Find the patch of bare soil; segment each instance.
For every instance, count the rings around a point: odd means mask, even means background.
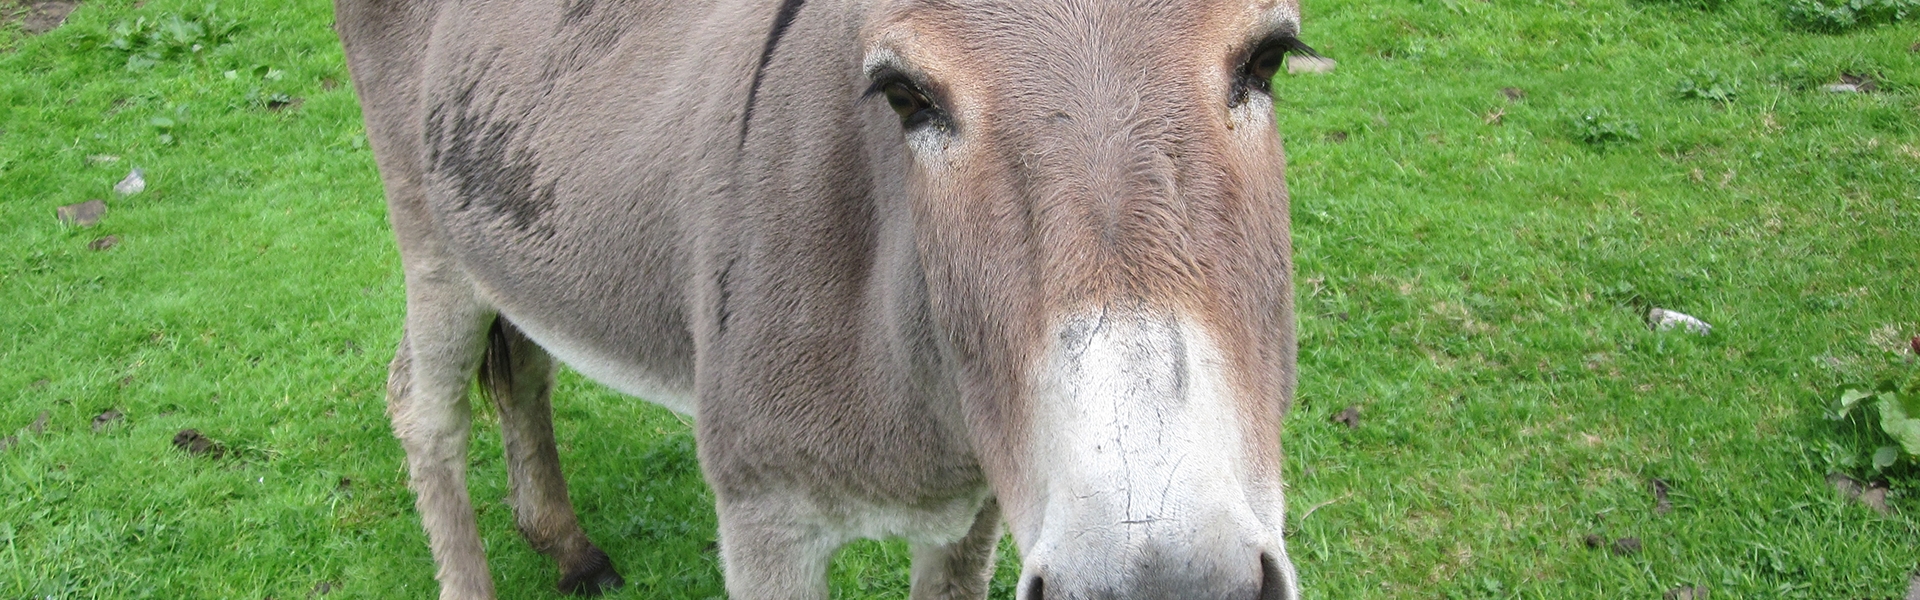
[[[222,444],[203,435],[195,429],[184,429],[177,433],[172,442],[175,447],[193,456],[209,456],[213,458],[220,458],[226,455],[226,449]]]
[[[68,15],[81,4],[77,1],[65,0],[50,0],[35,2],[28,1],[14,2],[0,2],[0,22],[19,21],[28,35],[38,35],[52,30],[63,24]]]
[[[98,223],[101,218],[106,213],[107,207],[103,200],[95,199],[87,202],[56,207],[56,217],[60,222],[69,226],[84,227],[90,227]]]
[[[116,422],[123,420],[124,414],[117,410],[109,409],[92,418],[92,428],[95,433],[101,433]]]
[[[1348,429],[1357,429],[1360,424],[1360,411],[1358,405],[1351,405],[1330,419],[1334,422],[1345,425]]]

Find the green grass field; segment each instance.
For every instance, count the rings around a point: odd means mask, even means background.
[[[1643,0],[1309,0],[1306,40],[1341,63],[1333,75],[1282,77],[1275,87],[1293,184],[1302,384],[1286,433],[1293,552],[1310,598],[1655,598],[1682,586],[1707,585],[1715,598],[1900,598],[1920,560],[1920,473],[1912,458],[1880,470],[1867,457],[1890,441],[1866,419],[1828,420],[1826,408],[1846,385],[1888,383],[1920,392],[1920,367],[1904,346],[1920,329],[1920,34],[1914,21],[1829,35],[1786,28],[1773,0],[1732,0],[1714,11]],[[325,1],[229,2],[209,17],[201,0],[88,0],[58,30],[31,36],[15,15],[0,27],[0,400],[0,482],[0,598],[428,598],[433,568],[383,411],[384,368],[399,330],[403,290],[378,184]],[[721,595],[711,498],[698,473],[689,427],[668,413],[566,373],[555,396],[561,450],[585,524],[631,582],[618,598],[707,598]],[[498,437],[484,414],[475,434],[472,485],[503,597],[550,598],[555,572],[513,532]],[[837,598],[904,598],[907,556],[900,542],[852,545],[833,568]],[[1824,480],[1831,471],[1889,484],[1890,515],[1845,498]],[[1654,305],[1697,315],[1716,326],[1707,337],[1648,331],[1642,316]],[[111,206],[100,225],[82,229],[56,223],[55,207],[96,198]],[[190,427],[227,446],[226,457],[189,456],[170,441]],[[147,190],[123,199],[110,189],[135,165],[147,171]],[[1641,541],[1636,553],[1587,548],[1587,536]],[[1874,81],[1871,93],[1824,92],[1848,73]],[[1016,562],[1004,555],[995,598],[1010,598]],[[1656,511],[1652,480],[1668,483],[1671,511]],[[1359,407],[1357,428],[1330,422],[1346,406]]]

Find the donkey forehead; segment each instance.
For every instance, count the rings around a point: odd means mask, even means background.
[[[1045,77],[1070,71],[1075,58],[1096,57],[1142,63],[1112,66],[1142,68],[1167,60],[1218,61],[1211,54],[1248,44],[1273,34],[1295,34],[1299,25],[1298,0],[881,0],[876,15],[862,31],[869,74],[883,64],[963,85],[973,80]]]

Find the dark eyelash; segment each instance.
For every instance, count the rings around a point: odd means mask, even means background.
[[[1269,50],[1277,49],[1282,51],[1286,54],[1314,58],[1322,57],[1318,52],[1293,35],[1283,34],[1270,37],[1255,45],[1240,58],[1244,68],[1254,58]]]
[[[1315,58],[1322,56],[1296,37],[1290,34],[1276,34],[1252,46],[1240,59],[1241,64],[1229,104],[1236,107],[1244,102],[1248,95],[1257,90],[1265,94],[1270,88],[1270,83],[1253,76],[1253,60],[1271,50],[1280,50],[1285,55],[1294,55]]]
[[[1271,40],[1261,45],[1260,49],[1275,48],[1281,49],[1288,53],[1313,58],[1321,58],[1320,54],[1299,39],[1290,35],[1286,35]]]
[[[885,87],[897,83],[906,85],[917,90],[919,86],[910,78],[904,74],[894,70],[884,68],[873,75],[871,84],[860,96],[861,102],[873,97],[881,95]]]

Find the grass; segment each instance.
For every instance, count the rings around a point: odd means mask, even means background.
[[[1394,3],[1309,1],[1306,40],[1342,63],[1327,77],[1282,77],[1275,87],[1294,191],[1302,381],[1286,435],[1294,552],[1311,598],[1653,598],[1682,585],[1709,585],[1715,598],[1898,598],[1920,559],[1920,474],[1911,459],[1879,472],[1865,458],[1888,441],[1865,420],[1828,421],[1824,408],[1850,383],[1920,384],[1920,370],[1896,343],[1920,332],[1920,56],[1913,22],[1825,35],[1785,25],[1772,1],[1444,0]],[[0,399],[0,435],[16,439],[0,456],[0,598],[303,598],[428,597],[433,569],[383,412],[384,365],[398,332],[403,293],[374,168],[324,1],[231,3],[209,13],[198,0],[94,0],[43,36],[0,27]],[[561,450],[585,523],[631,581],[624,598],[703,598],[721,595],[710,494],[701,483],[688,427],[669,414],[565,373],[556,396]],[[512,531],[496,429],[484,414],[475,434],[472,484],[496,576],[505,597],[551,597],[552,568]],[[899,542],[853,545],[834,564],[836,596],[904,598],[907,556]],[[1880,515],[1835,493],[1822,478],[1833,470],[1888,482],[1893,514]],[[1707,337],[1647,331],[1641,316],[1654,305],[1697,315],[1716,326]],[[111,212],[91,230],[57,225],[54,206],[107,197]],[[221,460],[185,455],[168,440],[192,427],[234,450]],[[1642,540],[1643,551],[1625,556],[1584,546],[1586,535]],[[134,165],[147,170],[148,190],[123,200],[110,189]],[[1871,76],[1875,93],[1824,93],[1843,73]],[[1648,487],[1656,477],[1670,483],[1672,512],[1658,513]],[[1004,556],[995,598],[1009,597],[1014,562]],[[1360,407],[1357,429],[1329,422],[1348,405]],[[119,245],[95,252],[87,244],[111,233]],[[91,419],[110,408],[125,416],[94,427]]]

